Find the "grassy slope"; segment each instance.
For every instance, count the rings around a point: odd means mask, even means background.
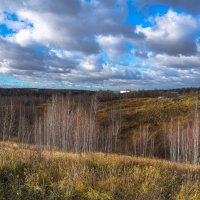
[[[129,200],[137,199],[143,200],[147,199],[152,200],[160,199],[165,200],[171,199],[200,200],[200,166],[187,165],[152,159],[138,158],[128,156],[116,155],[96,154],[80,155],[67,153],[51,152],[44,152],[40,153],[30,150],[24,150],[9,148],[5,150],[1,150],[0,155],[0,199],[11,200],[22,199],[26,200],[37,199],[65,199],[112,200],[110,199]]]
[[[136,130],[141,126],[145,125],[149,125],[150,131],[157,133],[161,132],[164,124],[170,122],[172,118],[174,121],[178,119],[184,120],[188,118],[191,114],[195,107],[195,102],[197,98],[196,96],[185,96],[177,99],[167,98],[169,99],[146,98],[137,98],[118,100],[107,102],[103,104],[101,109],[99,113],[99,119],[101,123],[107,123],[109,115],[109,111],[112,107],[119,111],[116,113],[121,113],[123,122],[123,133],[132,133]]]

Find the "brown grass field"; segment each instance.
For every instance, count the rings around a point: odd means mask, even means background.
[[[200,200],[200,166],[187,164],[173,163],[168,161],[135,157],[113,154],[94,153],[84,154],[77,154],[51,151],[34,151],[38,148],[34,146],[23,148],[15,143],[5,143],[1,144],[0,161],[0,199],[11,200],[19,199],[30,200],[35,199],[39,200],[46,199],[56,199],[105,200],[131,200],[135,199],[142,200],[148,199],[157,200],[173,199],[182,200]]]

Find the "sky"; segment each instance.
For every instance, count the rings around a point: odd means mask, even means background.
[[[196,87],[200,86],[200,4],[199,0],[59,0],[55,1],[51,0],[1,0],[0,5],[0,87],[63,88],[61,89],[117,90],[132,89],[130,90],[151,89],[161,89],[189,87]]]

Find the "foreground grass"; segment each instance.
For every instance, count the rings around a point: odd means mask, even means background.
[[[42,199],[66,199],[111,200],[115,199],[124,200],[131,200],[136,199],[141,200],[150,199],[154,200],[159,199],[196,200],[200,199],[200,166],[170,163],[170,162],[151,159],[137,158],[119,155],[108,155],[99,153],[83,155],[57,152],[38,152],[31,150],[24,150],[9,148],[0,151],[0,199],[10,200],[25,199],[23,200]]]

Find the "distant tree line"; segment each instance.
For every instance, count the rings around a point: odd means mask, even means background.
[[[44,97],[49,98],[53,95],[60,95],[69,96],[67,95],[76,96],[91,96],[95,94],[98,95],[100,101],[104,101],[111,100],[129,98],[156,98],[160,96],[169,96],[174,93],[178,93],[180,95],[188,95],[200,93],[200,88],[187,88],[169,89],[161,90],[163,89],[145,90],[133,90],[128,93],[124,94],[120,94],[120,92],[118,91],[104,90],[95,91],[85,90],[80,90],[60,89],[48,89],[28,88],[0,88],[0,96],[30,96],[38,97],[40,96]]]

